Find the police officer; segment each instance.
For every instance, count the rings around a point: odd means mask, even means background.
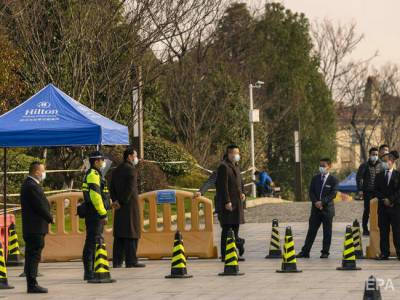
[[[379,257],[376,258],[379,260],[388,260],[390,254],[389,241],[390,226],[393,233],[393,240],[396,250],[397,256],[400,260],[400,173],[394,168],[395,162],[399,157],[398,151],[392,151],[382,156],[382,166],[385,171],[378,174],[376,180],[376,195],[378,199],[378,224],[380,232],[380,248],[381,252]]]
[[[105,168],[105,160],[103,154],[97,150],[89,155],[90,168],[87,172],[84,178],[82,188],[84,196],[84,202],[86,206],[85,218],[86,232],[86,238],[83,253],[84,275],[84,280],[89,280],[94,278],[94,260],[96,243],[98,243],[103,239],[102,235],[104,226],[107,224],[107,211],[110,207],[109,195],[106,182],[102,175],[101,171]]]

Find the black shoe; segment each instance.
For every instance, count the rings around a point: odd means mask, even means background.
[[[132,264],[126,265],[126,268],[141,268],[146,267],[146,265],[142,263],[134,263],[136,264]]]
[[[243,255],[245,251],[244,245],[245,243],[245,239],[239,238],[238,237],[236,244],[239,254],[239,256],[243,256]]]
[[[387,256],[382,255],[378,256],[374,259],[379,260],[381,261],[382,260],[389,260],[389,257]]]
[[[246,259],[242,257],[238,257],[238,261],[241,261],[242,262],[246,260]]]
[[[329,254],[327,253],[322,253],[320,257],[322,259],[327,259],[329,256]]]
[[[305,253],[301,251],[300,253],[295,256],[298,258],[310,258],[310,257],[309,253]]]
[[[46,288],[44,288],[38,285],[34,286],[28,287],[27,293],[48,293],[48,289]]]
[[[369,236],[370,234],[369,230],[367,229],[365,230],[363,230],[363,236]]]
[[[122,268],[122,264],[114,264],[113,262],[113,268]]]

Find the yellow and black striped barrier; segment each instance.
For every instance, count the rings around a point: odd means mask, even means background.
[[[18,237],[15,228],[15,224],[13,223],[9,226],[8,231],[8,237],[9,235],[8,242],[8,249],[7,262],[7,266],[21,266],[24,264],[21,255],[18,241]]]
[[[175,234],[172,254],[171,265],[171,274],[164,277],[167,278],[190,278],[194,276],[187,274],[187,263],[185,253],[182,236],[180,232],[178,230]]]
[[[289,225],[286,229],[285,234],[285,238],[284,249],[282,257],[282,263],[281,268],[280,270],[276,270],[276,272],[281,273],[295,273],[302,272],[301,270],[297,269],[297,263],[294,245],[294,239],[293,241],[292,231],[290,226]]]
[[[95,260],[94,265],[94,278],[89,280],[88,279],[88,283],[111,283],[117,281],[113,279],[112,279],[110,274],[109,267],[108,257],[105,243],[101,240],[96,244]]]
[[[228,231],[226,244],[225,259],[224,271],[223,273],[219,273],[220,276],[231,276],[244,275],[244,273],[240,273],[239,271],[238,258],[237,250],[235,242],[234,234],[232,228]]]
[[[266,259],[273,258],[281,258],[282,256],[281,246],[280,241],[279,228],[279,224],[277,219],[273,219],[272,221],[272,225],[271,238],[269,248],[269,254],[265,257]]]
[[[9,285],[8,282],[6,265],[5,263],[3,247],[0,241],[0,289],[13,289],[14,287]]]
[[[354,246],[356,259],[364,259],[365,257],[363,252],[362,241],[360,225],[357,219],[355,220],[354,221],[352,226],[353,240]]]
[[[356,259],[353,238],[352,228],[349,224],[346,228],[345,238],[344,243],[343,257],[342,262],[342,266],[337,268],[337,270],[362,270],[356,266]]]

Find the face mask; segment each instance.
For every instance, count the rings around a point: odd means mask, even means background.
[[[378,156],[376,155],[372,155],[374,156],[370,156],[370,161],[372,162],[376,162],[378,160]]]
[[[46,178],[46,172],[43,172],[41,175],[41,181],[44,181]]]
[[[321,166],[319,168],[319,172],[322,174],[326,174],[326,168]]]
[[[239,154],[235,154],[234,159],[235,162],[239,162],[240,160],[240,155]]]
[[[382,162],[382,167],[384,170],[388,170],[389,168],[388,163],[386,162]]]
[[[106,168],[106,164],[107,165],[105,161],[103,161],[102,164],[101,168],[103,169]]]
[[[136,166],[139,162],[139,160],[136,156],[132,162],[131,162],[133,166]]]

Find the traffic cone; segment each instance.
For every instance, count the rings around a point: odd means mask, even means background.
[[[1,242],[0,243],[0,289],[13,289],[14,287],[9,285],[8,283],[7,272],[4,256],[4,253]]]
[[[361,270],[361,268],[356,267],[356,259],[354,246],[353,241],[352,228],[349,224],[346,228],[343,256],[342,262],[342,266],[337,268],[337,270]]]
[[[223,276],[231,276],[244,275],[244,273],[240,273],[239,271],[238,258],[236,246],[235,241],[234,234],[232,229],[231,228],[228,232],[226,244],[225,259],[224,271],[223,273],[219,273],[218,275]]]
[[[272,222],[272,227],[270,244],[269,249],[269,254],[265,257],[266,259],[271,258],[281,258],[282,256],[280,241],[279,228],[278,230],[279,225],[277,219],[273,219]]]
[[[356,258],[357,259],[363,259],[365,258],[363,252],[362,242],[360,225],[357,219],[353,222],[352,230],[353,236],[353,240]]]
[[[15,224],[13,223],[9,226],[8,231],[8,249],[7,262],[7,266],[21,266],[24,264],[21,255],[19,247],[18,238],[15,228]]]
[[[187,274],[186,261],[185,253],[182,236],[180,232],[178,230],[175,234],[171,264],[171,274],[164,277],[167,278],[190,278],[194,276]]]
[[[302,272],[301,270],[297,269],[297,263],[294,245],[294,239],[293,241],[292,231],[290,226],[287,226],[285,234],[285,238],[284,249],[282,257],[282,263],[281,270],[276,270],[276,272],[281,273],[291,273]]]
[[[382,299],[379,287],[378,288],[377,283],[375,277],[371,275],[365,283],[365,286],[363,300],[380,300]]]
[[[94,265],[94,278],[87,281],[89,283],[111,283],[117,281],[111,278],[109,269],[109,265],[107,253],[106,246],[102,239],[100,239],[98,243],[96,245],[95,260]]]

